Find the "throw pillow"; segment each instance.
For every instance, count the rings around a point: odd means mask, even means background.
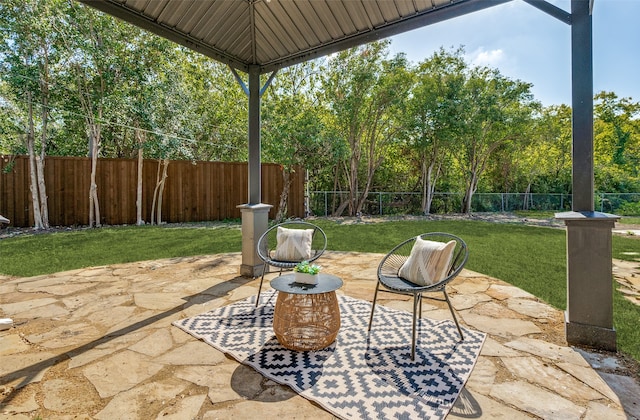
[[[409,281],[418,285],[425,286],[431,285],[440,281],[446,276],[456,244],[454,240],[445,243],[434,241],[424,240],[420,237],[417,237],[410,254],[409,257],[401,267],[398,274],[401,277]]]
[[[278,227],[276,236],[277,242],[274,258],[275,260],[284,261],[290,261],[294,262],[298,261],[309,260],[312,256],[312,251],[311,249],[314,229],[291,229],[280,227]]]

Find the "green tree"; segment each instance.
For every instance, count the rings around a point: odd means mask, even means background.
[[[349,159],[343,162],[342,171],[346,179],[349,196],[336,211],[339,215],[347,206],[349,215],[355,215],[361,212],[372,185],[376,170],[382,165],[388,152],[399,140],[399,134],[403,128],[401,116],[404,111],[405,100],[411,85],[411,76],[406,59],[402,54],[388,59],[388,42],[375,42],[362,46],[344,51],[329,60],[327,73],[323,83],[325,99],[331,112],[332,123],[339,138],[348,145]]]
[[[458,98],[459,136],[453,154],[464,184],[464,195],[462,203],[462,212],[467,213],[471,211],[472,198],[478,187],[479,182],[491,159],[496,151],[512,142],[520,141],[532,114],[534,107],[533,97],[530,91],[530,84],[502,76],[498,70],[484,67],[475,67],[468,72],[462,96]]]
[[[463,57],[463,49],[450,52],[441,49],[429,58],[418,65],[416,72],[417,79],[410,96],[408,109],[405,115],[408,119],[406,134],[408,138],[408,146],[420,175],[421,209],[424,214],[429,214],[438,179],[449,166],[448,161],[451,149],[455,143],[460,130],[457,112],[458,98],[462,95],[467,67]]]
[[[61,40],[55,29],[55,22],[61,19],[63,15],[64,2],[60,0],[51,0],[44,2],[32,0],[24,1],[8,0],[0,3],[0,52],[0,73],[6,84],[3,87],[5,110],[11,109],[17,113],[11,124],[5,124],[15,129],[21,126],[30,160],[30,186],[35,228],[49,228],[48,204],[45,180],[45,162],[51,129],[49,122],[59,117],[51,114],[50,100],[56,97],[56,70],[64,63],[60,54]],[[14,136],[13,147],[17,145]]]
[[[544,108],[531,122],[530,128],[527,132],[528,141],[520,142],[518,147],[512,148],[507,158],[511,162],[510,171],[502,173],[502,179],[510,180],[516,192],[524,192],[523,209],[529,209],[532,204],[532,198],[531,193],[570,193],[571,189],[571,109],[565,105]]]
[[[122,104],[121,97],[117,94],[124,75],[123,66],[124,44],[118,40],[126,39],[130,32],[123,22],[114,20],[96,11],[79,4],[72,3],[68,11],[70,24],[60,28],[66,45],[70,69],[68,73],[69,87],[75,86],[75,94],[69,98],[77,105],[82,114],[88,139],[88,155],[91,159],[89,201],[90,205],[89,218],[89,227],[101,226],[100,209],[97,191],[97,160],[101,150],[103,137],[103,128],[109,121],[116,121],[118,107]]]
[[[275,78],[265,97],[263,109],[263,149],[266,160],[282,164],[283,170],[283,188],[275,220],[283,220],[287,216],[288,199],[293,172],[298,168],[308,168],[314,170],[327,161],[326,148],[331,146],[324,139],[322,115],[316,95],[320,72],[316,62],[307,62],[283,70]]]
[[[618,98],[616,94],[611,92],[601,92],[595,95],[594,152],[594,170],[597,190],[608,192],[637,192],[640,188],[640,118],[640,103],[634,102],[629,98]]]

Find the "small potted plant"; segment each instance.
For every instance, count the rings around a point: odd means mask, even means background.
[[[321,267],[317,265],[308,263],[310,261],[302,261],[294,267],[295,282],[307,284],[318,284],[318,275],[321,269]]]

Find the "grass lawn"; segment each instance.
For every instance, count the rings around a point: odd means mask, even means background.
[[[470,247],[470,257],[466,268],[506,281],[531,293],[559,309],[566,307],[566,268],[565,231],[558,229],[474,221],[394,221],[366,224],[343,224],[333,221],[320,219],[315,221],[327,233],[329,250],[385,253],[402,240],[420,233],[438,231],[453,233],[463,238]],[[241,251],[241,233],[239,225],[222,225],[218,227],[118,227],[17,237],[0,240],[0,273],[17,276],[33,276],[84,267],[164,258]],[[615,290],[614,303],[614,321],[620,350],[640,361],[640,307],[629,302]],[[621,259],[631,259],[629,253],[640,252],[640,239],[615,236],[613,240],[613,257]]]

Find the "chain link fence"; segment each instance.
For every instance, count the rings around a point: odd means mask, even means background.
[[[472,199],[472,212],[510,212],[520,210],[545,211],[554,211],[558,212],[571,210],[572,194],[500,193],[475,193]],[[372,192],[368,194],[362,210],[363,214],[372,216],[407,215],[419,215],[423,213],[421,207],[421,194],[412,192]],[[629,216],[640,216],[640,193],[600,193],[595,196],[595,210],[603,212]],[[318,216],[328,216],[333,215],[343,201],[347,199],[350,194],[346,191],[310,191],[309,196],[309,213]],[[435,193],[432,201],[431,214],[460,213],[463,193]]]

